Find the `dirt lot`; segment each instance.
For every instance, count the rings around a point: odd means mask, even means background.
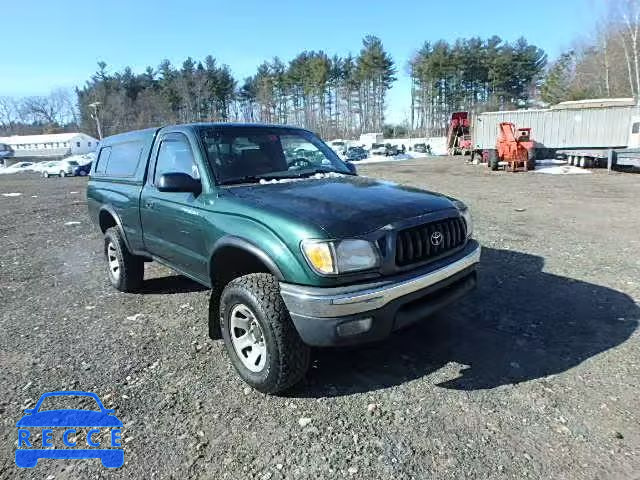
[[[444,192],[468,201],[476,218],[476,236],[484,246],[479,289],[461,303],[382,344],[355,349],[315,351],[313,368],[305,382],[285,397],[264,396],[245,387],[232,370],[220,341],[208,340],[206,322],[208,294],[203,288],[154,264],[147,265],[145,290],[139,294],[120,294],[107,284],[99,236],[87,218],[84,196],[86,178],[44,179],[29,175],[0,176],[0,193],[22,193],[14,197],[0,195],[0,478],[8,478],[340,478],[527,478],[580,479],[640,478],[640,209],[640,175],[595,173],[591,175],[552,176],[533,173],[493,173],[481,167],[463,165],[462,160],[443,158],[363,166],[360,173]],[[20,470],[14,464],[17,419],[43,392],[64,389],[95,391],[124,423],[125,466],[117,471],[103,469],[98,460],[42,460],[34,470]]]

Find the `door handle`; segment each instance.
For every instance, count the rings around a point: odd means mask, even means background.
[[[154,202],[148,201],[146,202],[145,203],[145,207],[151,209],[155,206]]]

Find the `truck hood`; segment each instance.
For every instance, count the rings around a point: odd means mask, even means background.
[[[331,237],[340,238],[368,233],[399,220],[411,218],[444,209],[455,208],[449,198],[443,195],[384,181],[358,176],[345,176],[335,178],[309,179],[293,181],[232,187],[228,189],[229,194],[243,203],[299,220],[320,227]]]

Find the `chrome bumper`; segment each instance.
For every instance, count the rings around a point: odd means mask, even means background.
[[[398,282],[381,283],[348,287],[318,288],[284,283],[280,283],[281,294],[287,307],[292,314],[301,316],[325,318],[348,316],[382,308],[390,302],[401,297],[426,288],[444,280],[478,263],[480,259],[481,248],[478,244],[475,249],[463,257],[450,264],[424,274]]]

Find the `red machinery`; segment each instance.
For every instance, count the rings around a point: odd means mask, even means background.
[[[517,128],[513,123],[507,122],[499,123],[499,133],[496,147],[498,151],[489,158],[489,165],[492,170],[497,170],[500,161],[507,162],[507,171],[525,171],[535,169],[535,145],[531,137],[531,128]]]
[[[447,150],[449,155],[454,155],[469,154],[471,151],[472,143],[469,128],[470,125],[468,112],[454,112],[451,117],[447,138]]]

